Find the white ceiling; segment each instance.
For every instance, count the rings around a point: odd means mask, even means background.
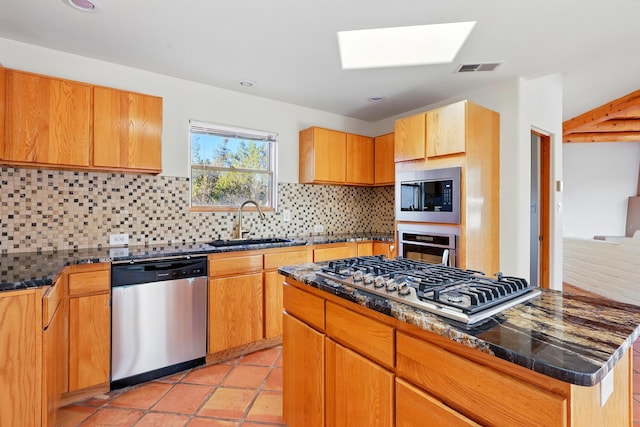
[[[533,78],[553,73],[562,73],[564,83],[564,120],[568,119],[640,88],[640,0],[397,0],[305,0],[192,0],[170,1],[146,0],[101,0],[102,11],[95,13],[80,12],[65,4],[63,0],[0,0],[0,37],[94,58],[369,121],[375,121],[428,105],[480,87],[516,77]],[[340,63],[336,32],[346,30],[467,21],[478,22],[453,64],[342,71]],[[504,61],[494,72],[453,74],[461,63]],[[245,79],[257,82],[253,88],[242,88],[238,82]],[[384,96],[386,101],[374,105],[366,100],[373,96]]]

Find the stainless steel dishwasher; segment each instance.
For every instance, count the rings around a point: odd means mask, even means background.
[[[116,389],[161,377],[205,363],[207,320],[207,257],[193,258],[186,257],[178,259],[168,259],[144,262],[132,262],[112,265],[112,334],[111,389]]]

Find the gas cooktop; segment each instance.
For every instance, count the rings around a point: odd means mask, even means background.
[[[525,279],[503,275],[497,272],[496,278],[487,277],[481,272],[456,268],[438,264],[431,264],[409,259],[399,258],[391,260],[381,256],[365,256],[331,261],[316,274],[341,284],[365,291],[470,325],[474,325],[502,311],[540,295],[539,287],[530,286]]]

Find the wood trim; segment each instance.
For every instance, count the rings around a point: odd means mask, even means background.
[[[538,134],[540,143],[540,178],[539,235],[541,236],[539,260],[540,271],[539,272],[539,285],[544,288],[549,288],[550,282],[550,272],[549,268],[550,260],[551,231],[550,227],[551,221],[551,212],[552,208],[551,195],[553,184],[551,177],[551,140],[549,135]]]

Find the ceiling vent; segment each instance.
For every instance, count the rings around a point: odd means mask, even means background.
[[[462,64],[456,69],[456,73],[474,72],[485,71],[493,71],[503,62],[495,62],[491,63],[486,63],[466,64]]]

